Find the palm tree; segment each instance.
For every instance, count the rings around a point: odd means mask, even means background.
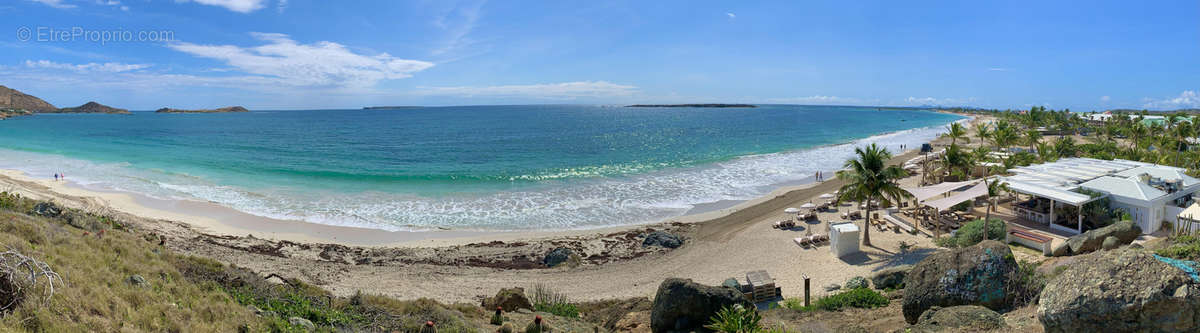
[[[1057,158],[1053,154],[1053,150],[1052,146],[1048,143],[1044,142],[1038,142],[1036,149],[1038,158],[1040,162],[1046,162]]]
[[[1030,150],[1035,150],[1036,146],[1040,141],[1042,137],[1041,133],[1034,129],[1030,129],[1032,130],[1027,130],[1025,134],[1024,143],[1028,145]]]
[[[949,125],[947,133],[943,134],[943,136],[948,137],[952,139],[951,146],[955,145],[958,140],[962,140],[966,143],[970,143],[966,128],[962,124],[958,122],[954,122]]]
[[[863,231],[863,245],[871,246],[869,234],[871,217],[872,201],[877,198],[886,200],[890,202],[900,202],[911,195],[900,188],[898,181],[907,176],[907,172],[898,166],[886,164],[893,156],[888,150],[873,143],[866,147],[855,148],[856,158],[847,160],[844,164],[844,170],[837,171],[837,178],[845,182],[839,192],[839,200],[861,200],[867,202],[867,209]]]
[[[976,135],[981,141],[985,141],[989,140],[990,134],[991,133],[989,129],[988,124],[981,122],[975,124]]]
[[[1007,183],[1000,181],[999,176],[989,181],[985,180],[988,191],[988,207],[985,213],[984,225],[983,225],[985,240],[989,234],[988,224],[990,223],[990,214],[995,208],[995,198],[1003,191],[1009,191]]]
[[[1066,157],[1075,157],[1076,153],[1076,148],[1075,143],[1072,137],[1066,136],[1062,136],[1054,141],[1054,150],[1056,155],[1061,158]]]
[[[957,145],[951,145],[944,150],[941,162],[947,174],[957,177],[959,181],[969,178],[972,156]]]

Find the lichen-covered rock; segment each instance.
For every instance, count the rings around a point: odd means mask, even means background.
[[[290,317],[288,319],[289,323],[293,325],[302,327],[309,331],[315,330],[316,328],[315,324],[309,320],[304,318],[298,317]]]
[[[1118,238],[1114,236],[1110,236],[1105,238],[1102,244],[1101,248],[1105,250],[1111,250],[1119,248],[1121,244]]]
[[[914,267],[911,265],[899,265],[901,266],[890,267],[879,271],[872,275],[871,280],[872,283],[876,289],[897,289],[902,288],[905,276]]]
[[[643,247],[656,246],[674,249],[682,245],[683,241],[679,236],[662,231],[655,231],[645,235],[643,242]]]
[[[40,202],[35,205],[33,211],[34,214],[39,216],[46,217],[59,217],[62,213],[62,209],[58,207],[58,206],[51,202]]]
[[[1055,245],[1051,251],[1051,256],[1057,257],[1062,256],[1070,256],[1070,247],[1067,242],[1063,241],[1064,242],[1059,242]]]
[[[1195,272],[1196,263],[1163,258],[1141,250],[1127,248],[1110,251],[1105,251],[1082,257],[1061,274],[1062,278],[1052,279],[1040,294],[1037,316],[1047,332],[1194,332],[1200,325],[1200,278],[1184,271],[1185,266]]]
[[[847,289],[852,289],[865,288],[869,287],[867,279],[861,276],[856,276],[851,278],[845,283],[844,287]]]
[[[502,289],[493,297],[485,298],[481,303],[482,308],[492,310],[498,307],[507,312],[517,311],[519,309],[533,309],[533,305],[528,299],[525,294],[523,288],[517,287],[512,288]]]
[[[723,308],[739,304],[748,308],[753,306],[741,293],[728,287],[708,286],[696,283],[689,279],[668,278],[660,284],[653,302],[651,313],[651,327],[653,332],[683,331],[700,330],[714,314]]]
[[[910,332],[960,332],[969,331],[973,332],[995,330],[1005,328],[1006,324],[1002,316],[996,312],[982,306],[970,305],[942,308],[934,306],[921,315],[918,324],[910,328]]]
[[[838,290],[842,288],[839,284],[833,283],[823,286],[823,288],[826,292],[830,291],[834,291]]]
[[[904,279],[905,291],[902,305],[904,317],[908,323],[915,324],[923,312],[933,306],[980,305],[997,311],[1010,304],[1011,296],[1006,293],[1015,281],[1018,266],[1009,247],[1001,242],[990,240],[986,240],[973,246],[934,253],[915,265]]]
[[[543,260],[543,264],[549,267],[554,267],[559,265],[569,260],[571,255],[573,254],[573,251],[568,248],[563,247],[559,247],[552,250],[547,253]]]
[[[1080,254],[1094,251],[1100,249],[1104,240],[1108,237],[1112,236],[1117,238],[1122,245],[1130,243],[1141,235],[1141,228],[1131,221],[1121,221],[1105,227],[1092,230],[1070,237],[1066,242],[1070,249],[1071,254]]]

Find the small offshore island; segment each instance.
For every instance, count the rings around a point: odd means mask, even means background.
[[[98,102],[90,101],[78,107],[63,108],[53,111],[41,112],[44,113],[93,113],[116,114],[131,114],[127,109],[116,108],[97,103]]]
[[[716,103],[712,104],[640,104],[628,105],[625,107],[684,107],[707,108],[756,108],[756,105],[748,104],[723,104]]]
[[[157,113],[224,113],[245,112],[249,112],[249,110],[241,106],[231,106],[227,107],[213,109],[196,109],[190,110],[186,109],[162,108],[155,111]]]

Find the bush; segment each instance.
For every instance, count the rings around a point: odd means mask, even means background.
[[[984,240],[984,224],[983,219],[978,219],[967,223],[961,226],[953,236],[935,239],[935,244],[944,247],[965,247],[974,245]],[[1007,231],[1006,225],[1003,221],[996,219],[992,219],[990,223],[987,223],[988,231],[988,239],[1003,239]]]
[[[1013,295],[1015,300],[1014,308],[1028,304],[1032,304],[1036,302],[1042,290],[1046,286],[1047,279],[1043,274],[1037,271],[1038,264],[1025,261],[1019,261],[1017,274],[1015,283],[1010,285],[1011,290],[1006,293]],[[1058,268],[1066,269],[1066,265]]]
[[[799,299],[791,299],[784,302],[784,306],[791,309],[805,311],[813,311],[817,310],[832,311],[839,311],[847,307],[858,308],[876,308],[886,306],[889,301],[886,296],[868,288],[858,288],[819,298],[808,307],[804,307],[802,303]]]
[[[1200,259],[1200,238],[1189,235],[1183,235],[1172,238],[1170,246],[1157,250],[1156,254],[1165,257],[1183,260],[1195,260]]]
[[[579,311],[577,306],[569,301],[566,296],[556,292],[542,284],[535,284],[532,289],[532,301],[535,311],[547,312],[555,315],[574,318],[579,317]]]

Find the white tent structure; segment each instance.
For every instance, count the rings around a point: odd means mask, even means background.
[[[979,181],[975,180],[976,181],[948,182],[920,187],[900,187],[914,196],[917,201],[924,201],[957,189],[968,186]]]
[[[979,182],[976,185],[964,191],[955,193],[948,197],[935,200],[929,200],[921,202],[925,205],[936,209],[940,211],[948,210],[955,205],[982,196],[986,196],[988,193],[987,182]]]

